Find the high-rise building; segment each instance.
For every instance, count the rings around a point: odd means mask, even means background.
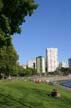
[[[46,51],[46,66],[47,72],[53,72],[57,69],[58,65],[58,49],[56,48],[47,48]]]
[[[37,73],[40,74],[45,74],[45,58],[42,56],[38,56],[36,59],[36,65]]]
[[[36,61],[34,60],[29,60],[27,65],[29,69],[30,68],[31,68],[35,69],[36,67]]]
[[[71,58],[68,59],[69,68],[71,68]]]

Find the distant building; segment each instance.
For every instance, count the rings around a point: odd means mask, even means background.
[[[30,68],[31,68],[35,69],[36,67],[36,61],[34,60],[29,60],[27,65],[29,69]]]
[[[26,67],[28,66],[23,64],[22,66],[24,69],[28,68]]]
[[[63,68],[61,67],[66,68],[67,68],[67,66],[65,62],[60,62],[59,64],[59,68]]]
[[[42,56],[38,56],[36,59],[36,67],[38,74],[45,74],[45,58]]]
[[[47,72],[53,72],[57,69],[58,65],[58,49],[56,48],[47,48],[46,51],[46,66]]]
[[[27,67],[27,65],[19,63],[20,67],[21,65],[25,70]]]
[[[71,68],[71,58],[68,59],[69,68]]]

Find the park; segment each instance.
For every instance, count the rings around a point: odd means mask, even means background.
[[[61,87],[58,87],[54,85],[49,85],[45,83],[41,83],[39,84],[32,82],[29,81],[24,79],[16,79],[14,80],[0,80],[0,108],[35,108],[33,107],[38,108],[70,108],[71,106],[71,91],[69,90],[67,90]],[[49,97],[48,94],[51,90],[52,92],[52,88],[53,90],[55,87],[58,91],[59,92],[61,93],[61,98],[57,98]]]
[[[63,52],[64,51],[63,49],[65,48],[66,53],[70,51],[69,47],[71,42],[67,44],[70,40],[70,37],[68,37],[70,35],[71,31],[69,27],[68,29],[68,22],[65,21],[69,21],[69,26],[71,25],[70,22],[71,22],[70,17],[64,17],[69,14],[71,8],[70,7],[67,14],[64,14],[62,12],[64,12],[65,13],[65,11],[69,7],[71,3],[68,3],[68,7],[67,6],[67,2],[65,5],[67,8],[64,7],[64,10],[63,8],[65,1],[63,2],[55,2],[52,0],[52,3],[50,3],[50,0],[46,4],[47,0],[40,0],[38,4],[37,2],[34,2],[37,0],[0,0],[0,108],[71,108],[71,89],[67,89],[61,86],[51,83],[50,84],[46,83],[46,81],[36,81],[38,83],[36,83],[32,80],[28,79],[28,76],[37,75],[36,70],[34,70],[30,68],[24,69],[19,63],[19,56],[20,56],[17,49],[22,50],[23,54],[24,59],[25,57],[25,51],[26,53],[26,60],[28,56],[29,57],[30,53],[34,55],[35,53],[40,51],[40,46],[42,50],[44,44],[48,46],[49,41],[52,43],[54,42],[55,43],[50,45],[52,46],[56,46],[59,42],[59,45]],[[61,96],[62,97],[58,98],[47,95],[50,94],[53,89],[57,90],[61,95]],[[58,77],[55,79],[49,78],[49,80],[47,82],[51,80],[53,83],[53,80],[57,81],[58,79],[60,80],[65,79],[63,80],[69,79],[70,81],[71,77],[63,76],[62,77]],[[32,15],[34,12],[34,11],[38,9],[38,14],[35,14],[35,20],[32,19],[30,22],[27,18]],[[68,70],[63,68],[63,75],[69,75]],[[23,27],[22,25],[25,24],[25,20],[28,24],[27,20],[28,20],[29,22],[29,24],[27,27],[27,29],[25,29],[26,26]],[[15,37],[17,45],[17,48],[14,45],[13,40]],[[39,3],[43,4],[41,6],[41,12],[39,11],[40,9]],[[19,42],[17,39],[18,39],[17,35],[19,35]],[[32,21],[35,22],[34,25],[31,22]],[[20,37],[24,35],[24,37],[23,39]],[[65,56],[65,52],[61,55]],[[23,49],[27,49],[28,52],[27,52]],[[29,27],[30,23],[32,24],[31,27],[30,26]],[[25,34],[26,31],[29,34]],[[66,41],[64,40],[66,35]],[[44,4],[45,2],[43,9],[42,6]],[[47,13],[47,17],[43,16],[46,15]],[[30,29],[32,34],[30,34]],[[47,34],[45,33],[48,31],[49,31]],[[28,45],[28,50],[26,47]],[[63,44],[64,48],[62,48],[62,46]],[[70,31],[67,31],[67,29],[70,30]],[[47,9],[47,7],[49,7],[49,9]],[[47,6],[47,4],[48,4],[50,5]],[[46,8],[45,9],[44,7],[46,6]],[[43,19],[44,18],[47,18],[45,19],[47,20]],[[61,45],[61,40],[62,42],[62,44]],[[30,49],[35,48],[32,50]],[[55,5],[52,4],[56,3],[55,4]],[[66,45],[65,43],[63,42],[66,42]],[[21,47],[24,46],[26,46],[25,47]],[[20,54],[22,54],[21,51]],[[21,59],[22,61],[23,59],[23,58]],[[45,25],[47,24],[48,26]],[[25,31],[23,32],[20,31]],[[56,33],[56,38],[55,36]],[[21,38],[22,40],[20,41]],[[71,74],[71,69],[70,72]],[[57,18],[56,16],[57,14]],[[61,33],[60,31],[61,29]],[[45,36],[46,34],[46,38]],[[63,40],[62,38],[63,36]],[[25,43],[26,41],[26,45]],[[36,49],[35,47],[36,45]]]

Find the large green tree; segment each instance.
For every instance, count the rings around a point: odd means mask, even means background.
[[[14,33],[20,33],[21,31],[21,26],[24,21],[25,23],[25,17],[29,15],[30,17],[34,11],[38,6],[37,3],[36,5],[34,0],[0,0],[0,73],[7,73],[9,71],[10,73],[12,69],[13,70],[15,66],[18,59],[18,56],[13,46],[12,41],[12,37]]]
[[[19,33],[21,30],[20,25],[25,21],[25,17],[28,15],[30,15],[31,16],[34,10],[35,9],[36,9],[38,5],[34,3],[34,0],[0,0],[0,27],[1,29],[5,34],[7,36],[13,35],[15,33]]]
[[[34,0],[0,0],[0,45],[1,43],[0,47],[3,47],[1,46],[5,45],[9,46],[11,43],[11,36],[15,33],[20,33],[21,31],[21,26],[24,21],[25,23],[25,18],[27,15],[31,16],[33,12],[38,6],[37,3],[36,5]]]

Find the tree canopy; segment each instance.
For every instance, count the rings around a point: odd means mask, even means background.
[[[15,72],[13,71],[17,69],[14,67],[18,67],[17,64],[18,56],[15,49],[14,48],[13,44],[12,43],[12,35],[15,33],[20,33],[21,31],[21,26],[24,21],[25,23],[25,17],[29,15],[30,17],[34,11],[38,6],[37,3],[36,5],[34,0],[0,0],[0,77],[1,75],[2,74],[9,75],[10,71],[11,73],[13,72]]]
[[[33,0],[0,0],[0,28],[4,33],[7,37],[8,36],[15,34],[13,33],[20,33],[21,31],[20,25],[25,21],[25,17],[28,15],[31,16],[34,10],[35,9],[39,6],[33,2],[35,1]]]

